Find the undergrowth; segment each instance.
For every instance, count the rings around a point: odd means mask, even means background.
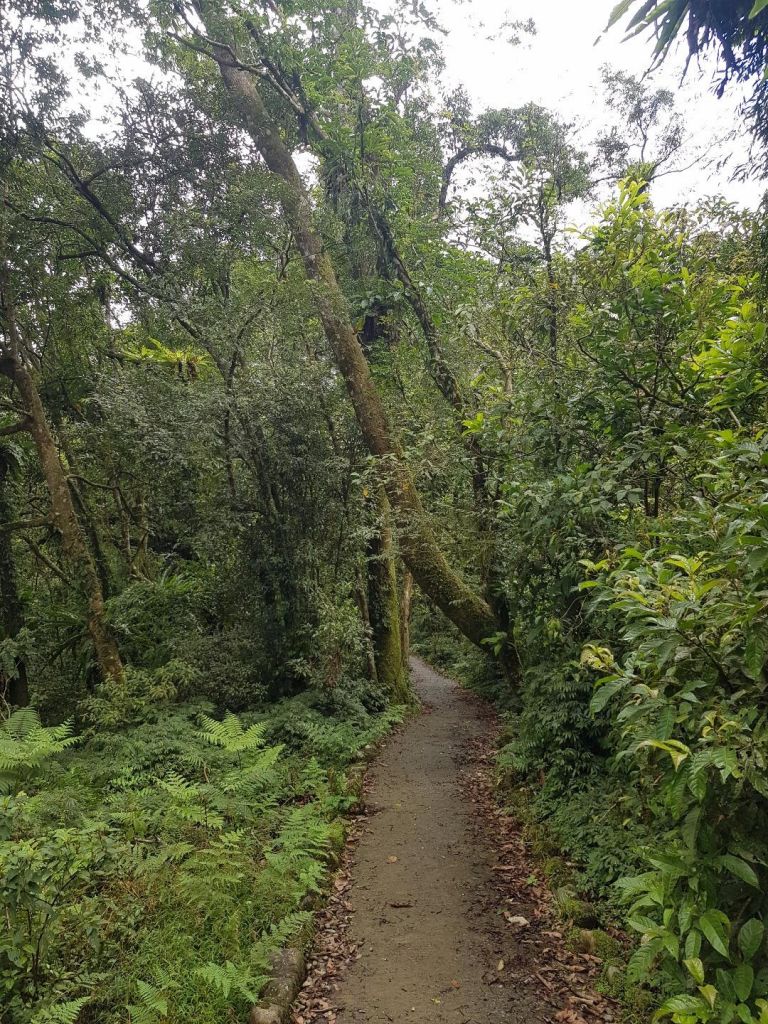
[[[266,981],[271,953],[308,926],[307,897],[321,892],[331,856],[344,840],[340,816],[353,802],[344,769],[362,747],[380,737],[402,714],[359,686],[333,692],[311,691],[273,706],[266,715],[219,715],[206,703],[167,706],[132,728],[85,730],[76,736],[70,724],[45,728],[33,710],[16,711],[0,730],[0,898],[6,926],[0,937],[0,999],[7,1024],[126,1024],[179,1024],[191,1020],[204,1024],[244,1016]]]

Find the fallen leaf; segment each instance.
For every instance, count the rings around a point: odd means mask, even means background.
[[[387,857],[387,862],[391,864],[395,863],[398,861],[398,857],[393,855],[391,855]]]
[[[461,987],[461,983],[458,980],[455,979],[451,980],[450,984],[453,989],[458,989]]]
[[[497,966],[497,970],[498,972],[502,972],[504,970],[505,964],[504,960],[502,958],[500,961],[499,959]]]

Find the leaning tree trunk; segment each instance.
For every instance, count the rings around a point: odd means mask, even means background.
[[[449,566],[433,535],[399,444],[394,437],[352,322],[332,265],[316,230],[309,196],[291,154],[268,113],[252,75],[234,62],[230,47],[214,44],[213,56],[245,126],[268,167],[283,182],[282,205],[311,285],[316,309],[337,366],[344,378],[365,443],[372,454],[380,460],[387,495],[392,509],[402,556],[419,586],[472,642],[479,644],[499,630],[491,608]],[[201,15],[211,22],[207,32],[213,36],[217,29],[209,8],[200,4]]]
[[[68,480],[62,466],[37,388],[31,375],[19,356],[11,354],[0,361],[0,370],[14,382],[20,395],[28,418],[27,428],[33,439],[50,496],[53,524],[60,534],[63,553],[87,600],[87,625],[102,678],[122,680],[124,669],[117,646],[107,625],[103,593],[97,571],[74,506]]]

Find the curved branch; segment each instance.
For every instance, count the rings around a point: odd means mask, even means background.
[[[447,198],[454,171],[458,165],[475,156],[494,156],[511,163],[519,162],[522,158],[520,153],[513,153],[501,146],[490,143],[463,147],[448,160],[443,170],[441,190],[438,203],[439,211],[442,215],[447,205]]]

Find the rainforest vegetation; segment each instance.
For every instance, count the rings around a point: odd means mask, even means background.
[[[144,1024],[243,1020],[267,979],[271,953],[307,927],[356,797],[347,767],[412,706],[407,667],[410,645],[489,694],[508,715],[497,771],[578,870],[576,885],[634,938],[624,978],[647,994],[648,1015],[681,1023],[768,1022],[768,206],[750,212],[717,197],[668,209],[655,204],[656,181],[686,161],[686,121],[671,92],[611,67],[603,72],[614,123],[596,136],[535,104],[475,110],[464,90],[444,85],[439,13],[427,3],[306,0],[6,0],[0,11],[0,919],[0,1018],[10,1024]],[[623,2],[604,12],[611,33],[646,33],[649,64],[701,57],[719,62],[718,90],[745,89],[742,131],[754,140],[745,176],[765,170],[768,6],[765,0]]]

